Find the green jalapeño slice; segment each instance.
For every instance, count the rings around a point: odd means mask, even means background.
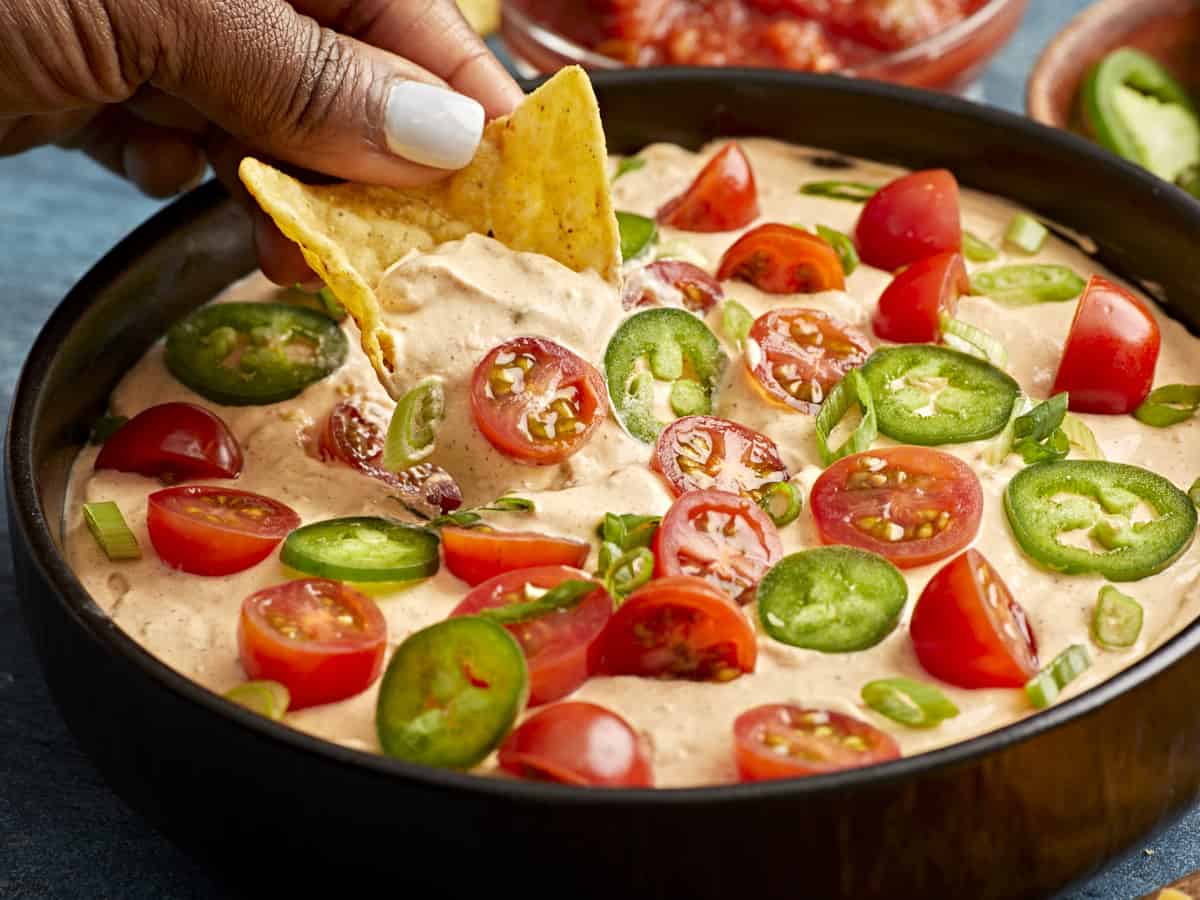
[[[182,383],[213,402],[229,405],[266,405],[295,397],[307,386],[326,377],[342,365],[349,350],[346,337],[337,324],[326,315],[290,304],[233,302],[205,305],[171,327],[167,333],[165,361],[170,372]]]
[[[672,413],[672,419],[684,415],[706,415],[712,411],[712,397],[727,360],[716,338],[703,322],[690,312],[675,308],[654,308],[636,314],[625,320],[609,342],[605,356],[605,371],[613,407],[623,426],[636,438],[652,444],[666,424],[657,417],[656,406],[662,405]]]
[[[1008,485],[1004,496],[1006,514],[1017,542],[1029,556],[1047,568],[1068,574],[1097,573],[1112,581],[1132,581],[1157,573],[1172,563],[1190,544],[1197,525],[1197,512],[1187,495],[1161,476],[1136,466],[1095,460],[1067,460],[1035,464],[1019,472]]]
[[[281,550],[281,562],[309,575],[349,582],[389,582],[417,580],[435,574],[439,566],[439,539],[433,531],[378,517],[346,517],[322,521],[303,526],[289,534]]]
[[[384,753],[412,762],[454,769],[467,769],[479,763],[504,739],[524,707],[529,691],[528,670],[520,644],[503,626],[480,616],[450,618],[410,635],[395,651],[382,678],[376,709],[376,730]]]
[[[904,345],[876,350],[861,370],[874,400],[878,431],[902,443],[928,446],[976,441],[994,436],[1006,428],[1020,388],[1011,377],[986,361],[964,353],[933,345]]]

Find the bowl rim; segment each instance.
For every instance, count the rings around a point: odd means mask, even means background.
[[[1030,0],[987,0],[984,4],[969,15],[950,26],[908,47],[882,54],[857,65],[836,68],[836,74],[861,77],[932,55],[942,55],[986,26],[1013,6],[1025,6]],[[502,0],[502,29],[511,20],[517,27],[540,45],[550,51],[592,69],[603,71],[617,71],[628,69],[653,68],[658,72],[670,66],[648,67],[628,66],[615,59],[578,44],[534,19],[510,0]],[[729,69],[740,67],[715,67]]]
[[[136,666],[148,680],[209,712],[234,719],[261,739],[338,764],[363,768],[382,776],[524,802],[627,806],[634,803],[685,807],[741,803],[763,798],[833,795],[849,789],[876,789],[969,762],[1065,726],[1159,674],[1200,646],[1200,617],[1193,621],[1153,651],[1084,693],[990,732],[940,748],[869,767],[788,780],[684,787],[594,789],[481,775],[428,767],[341,745],[262,717],[199,685],[154,657],[110,619],[84,588],[59,550],[41,508],[31,439],[43,383],[64,336],[71,331],[96,294],[168,233],[232,202],[219,184],[213,180],[157,212],[106,253],[70,290],[48,318],[31,347],[15,386],[4,451],[12,540],[25,545],[15,549],[54,590],[52,598],[88,636]],[[773,91],[793,86],[915,107],[1000,126],[1074,155],[1116,177],[1137,182],[1147,195],[1200,227],[1200,208],[1182,192],[1162,192],[1159,179],[1073,134],[1048,127],[1014,113],[951,96],[887,83],[777,70],[666,68],[595,73],[596,86],[635,87],[653,82],[684,89],[716,79]]]

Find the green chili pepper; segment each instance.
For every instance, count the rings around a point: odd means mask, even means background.
[[[792,482],[775,482],[766,487],[759,502],[777,528],[784,527],[797,519],[802,509],[802,501],[800,493]],[[778,500],[782,500],[783,506],[782,510],[778,509]]]
[[[445,415],[445,399],[441,379],[428,377],[402,396],[395,409],[386,436],[382,460],[384,468],[394,472],[402,471],[430,455],[435,448],[437,429]]]
[[[1072,270],[1064,266],[1047,264],[1022,264],[1001,267],[973,274],[970,278],[971,294],[986,296],[1001,303],[1024,304],[1065,301],[1078,297],[1087,283]]]
[[[619,228],[622,260],[627,261],[635,258],[647,250],[657,240],[657,226],[654,220],[634,213],[617,211],[616,216]]]
[[[1086,648],[1082,645],[1072,645],[1057,656],[1052,662],[1025,685],[1026,692],[1032,704],[1037,708],[1042,709],[1052,704],[1066,686],[1090,666],[1090,661]]]
[[[1132,646],[1139,637],[1143,623],[1143,607],[1134,599],[1124,594],[1109,584],[1101,588],[1092,622],[1092,634],[1097,644],[1108,649],[1123,649]]]
[[[819,453],[824,465],[828,466],[845,456],[868,449],[878,434],[876,411],[870,386],[859,370],[854,369],[835,385],[821,406],[815,421],[815,434]],[[841,446],[835,449],[830,448],[828,440],[838,424],[856,403],[862,411],[862,418],[851,434]]]
[[[1133,414],[1141,422],[1156,427],[1167,427],[1190,419],[1200,407],[1200,385],[1171,384],[1153,390]]]
[[[889,719],[912,728],[927,728],[935,726],[944,720],[959,715],[959,709],[935,686],[907,678],[897,677],[869,682],[861,690],[862,701],[870,708]]]
[[[823,225],[816,225],[816,233],[833,247],[839,258],[845,276],[849,276],[859,267],[860,259],[857,250],[853,242],[845,233]]]
[[[598,587],[595,583],[579,579],[572,579],[561,582],[538,597],[524,602],[489,608],[480,611],[476,614],[502,625],[520,624],[553,612],[570,610],[577,606]]]

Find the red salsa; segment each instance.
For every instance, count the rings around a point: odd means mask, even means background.
[[[987,0],[520,0],[530,17],[578,44],[632,66],[674,65],[747,66],[829,71],[860,64],[878,56],[907,48],[945,29],[976,11]]]

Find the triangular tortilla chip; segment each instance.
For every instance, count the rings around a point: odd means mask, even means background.
[[[474,161],[445,180],[424,188],[402,189],[355,184],[307,185],[253,158],[243,158],[239,172],[242,181],[285,235],[297,243],[311,266],[360,325],[363,347],[383,384],[395,397],[397,361],[392,336],[383,324],[376,289],[385,270],[411,250],[425,250],[473,232],[490,235],[515,250],[542,253],[577,271],[595,270],[612,283],[619,281],[620,258],[619,235],[606,172],[606,148],[597,102],[586,74],[578,67],[565,68],[527,98],[510,116],[488,123]]]

